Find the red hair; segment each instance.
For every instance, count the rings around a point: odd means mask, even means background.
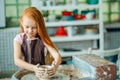
[[[39,10],[37,8],[33,7],[28,7],[30,8],[25,9],[21,17],[20,18],[20,24],[21,32],[25,32],[24,31],[22,24],[23,20],[22,21],[23,17],[28,17],[34,21],[38,30],[38,34],[41,39],[47,44],[53,47],[54,49],[54,46],[52,42],[49,37],[48,33],[47,33],[44,20],[43,16]]]
[[[24,32],[23,25],[22,27],[23,17],[27,17],[33,20],[34,21],[38,31],[38,34],[42,41],[43,41],[48,45],[55,49],[56,49],[54,45],[50,39],[50,38],[46,30],[46,28],[43,16],[39,10],[37,8],[33,7],[28,7],[30,8],[25,9],[21,17],[20,18],[20,24],[21,32]]]

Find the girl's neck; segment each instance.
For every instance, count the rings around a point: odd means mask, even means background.
[[[39,38],[37,37],[28,37],[27,35],[27,40],[34,40]]]
[[[35,40],[39,38],[37,38],[27,38],[27,40]]]
[[[29,40],[35,40],[40,38],[36,35],[36,37],[30,37],[26,35],[26,39]]]

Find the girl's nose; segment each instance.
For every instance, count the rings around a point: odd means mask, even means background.
[[[29,28],[28,32],[29,31],[30,34],[32,32],[32,28]]]

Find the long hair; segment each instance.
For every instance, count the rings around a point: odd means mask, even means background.
[[[38,35],[41,39],[43,41],[48,45],[57,50],[51,40],[47,32],[44,20],[43,16],[39,10],[37,8],[33,7],[28,7],[30,8],[25,9],[21,17],[20,18],[20,24],[21,32],[24,32],[23,25],[22,27],[23,17],[27,17],[33,20],[34,21],[38,31]],[[50,54],[51,53],[47,54],[50,55]]]

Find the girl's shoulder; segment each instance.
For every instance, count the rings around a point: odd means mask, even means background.
[[[25,33],[20,33],[16,35],[14,39],[16,41],[21,44],[23,43],[23,40]]]

